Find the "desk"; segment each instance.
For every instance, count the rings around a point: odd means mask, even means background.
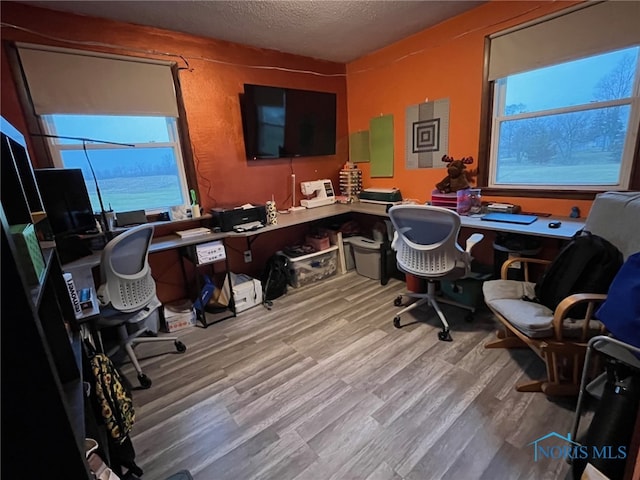
[[[278,215],[278,223],[274,225],[268,225],[258,230],[243,232],[224,232],[212,233],[189,238],[181,238],[176,233],[153,238],[149,253],[154,253],[227,238],[250,237],[280,229],[352,213],[358,213],[381,217],[388,217],[385,204],[364,203],[335,204]],[[515,233],[562,240],[569,240],[585,225],[584,220],[566,217],[549,217],[541,218],[528,225],[489,221],[481,220],[480,216],[461,216],[461,227],[477,230],[486,230],[510,233]],[[101,251],[63,265],[66,271],[91,268],[100,264]],[[556,229],[550,229],[547,224],[552,221],[561,221],[561,226]]]
[[[388,217],[386,204],[358,202],[350,204],[335,204],[278,215],[278,223],[274,225],[268,225],[258,230],[245,232],[224,232],[212,233],[190,238],[182,238],[175,234],[164,235],[153,239],[150,248],[150,253],[165,251],[227,238],[250,238],[265,233],[297,225],[309,223],[329,218],[355,213],[370,215],[380,217]],[[540,218],[531,224],[525,225],[481,220],[480,216],[461,216],[461,226],[470,229],[522,234],[561,240],[570,240],[584,225],[584,220],[565,217],[550,217]],[[78,289],[93,285],[92,268],[100,264],[101,252],[96,252],[91,255],[63,265],[64,270],[72,273]],[[553,230],[547,226],[550,221],[561,221],[561,227]]]

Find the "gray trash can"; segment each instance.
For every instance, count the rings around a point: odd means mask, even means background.
[[[355,262],[355,267],[358,274],[376,280],[380,280],[381,276],[381,250],[382,242],[359,236],[355,236],[347,239],[352,249]]]

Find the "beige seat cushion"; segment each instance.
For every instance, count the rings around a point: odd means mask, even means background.
[[[520,331],[531,338],[542,338],[552,336],[553,332],[552,324],[553,312],[543,305],[533,302],[521,300],[524,295],[530,298],[535,298],[534,283],[511,280],[494,280],[483,282],[483,292],[486,304],[498,312]]]
[[[554,312],[545,306],[534,302],[522,300],[523,295],[529,298],[535,298],[535,283],[510,280],[491,280],[483,283],[483,292],[486,304],[499,313],[514,327],[530,338],[545,338],[554,336],[552,323]],[[580,336],[584,324],[584,320],[565,319],[563,327],[563,336],[570,338],[576,338]],[[591,333],[597,333],[601,326],[600,322],[592,320],[590,327]]]

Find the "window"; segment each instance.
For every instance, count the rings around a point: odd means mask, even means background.
[[[638,131],[640,124],[640,31],[637,27],[637,20],[640,16],[640,2],[600,2],[583,2],[550,15],[489,36],[486,44],[488,57],[483,97],[480,151],[480,185],[501,194],[588,198],[598,191],[640,188],[640,160],[638,156]]]
[[[89,142],[60,138],[49,138],[49,144],[56,167],[82,169],[93,208],[98,213],[101,209],[96,187],[97,180],[105,210],[126,211],[144,209],[148,211],[156,211],[170,206],[186,204],[188,190],[183,167],[175,118],[168,117],[153,117],[81,115],[46,115],[42,117],[47,134],[62,137],[79,137],[131,145],[115,145],[107,143]],[[96,176],[95,181],[91,171],[92,166]]]
[[[640,116],[640,101],[638,83],[639,55],[640,47],[636,46],[499,78],[494,83],[494,98],[489,186],[510,188],[584,190],[624,189],[628,188]]]
[[[113,209],[117,212],[145,209],[148,213],[154,213],[172,206],[189,204],[189,192],[178,127],[177,97],[171,63],[142,58],[120,56],[18,43],[18,53],[34,111],[42,125],[54,165],[58,167],[82,169],[93,207],[96,211]]]

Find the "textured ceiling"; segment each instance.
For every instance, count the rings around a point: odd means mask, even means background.
[[[218,1],[214,0],[206,1],[25,1],[21,2],[46,8],[161,28],[331,61],[348,62],[427,28],[479,5],[485,1],[446,1],[338,0]]]

